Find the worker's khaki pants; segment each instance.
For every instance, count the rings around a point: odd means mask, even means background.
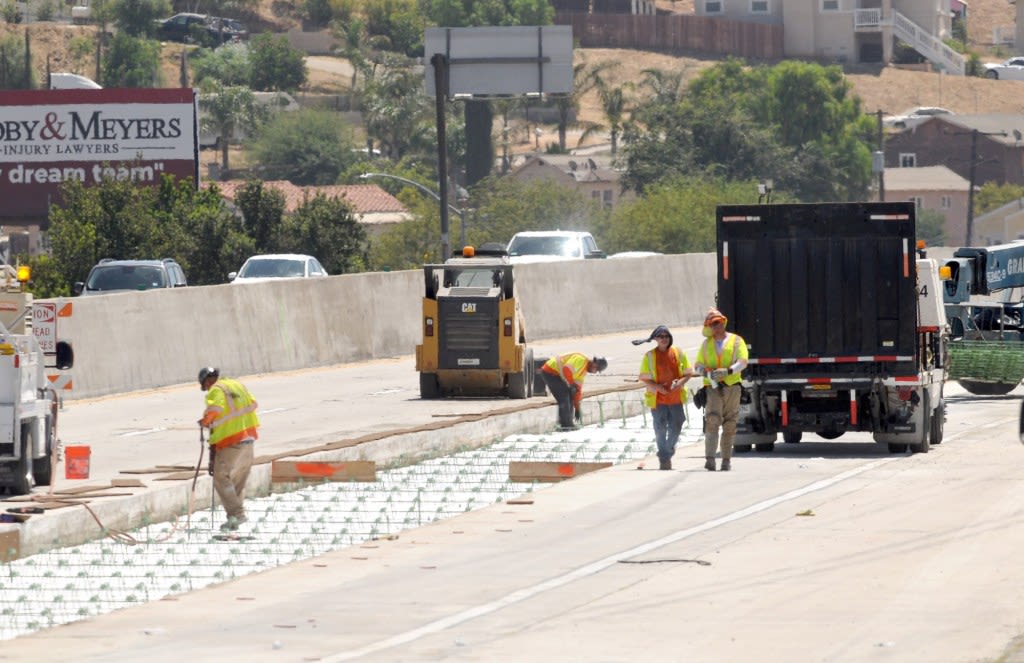
[[[253,442],[250,441],[223,448],[217,447],[215,456],[213,481],[215,490],[223,505],[228,517],[240,518],[244,516],[244,492],[246,483],[249,476],[253,459]]]
[[[725,385],[715,388],[708,387],[708,396],[705,411],[705,457],[710,459],[715,457],[716,450],[719,445],[719,427],[722,431],[721,440],[721,456],[723,460],[731,459],[740,405],[741,385]]]

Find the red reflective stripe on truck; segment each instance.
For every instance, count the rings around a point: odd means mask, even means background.
[[[818,357],[786,358],[770,357],[752,358],[748,360],[748,364],[766,365],[797,364],[840,363],[867,362],[879,362],[910,361],[914,359],[912,355],[876,355],[874,356],[866,356]]]
[[[939,326],[918,326],[918,332],[930,332],[935,333],[939,331]]]
[[[903,242],[903,274],[905,278],[909,278],[909,260],[908,243],[908,239],[904,237]]]
[[[729,280],[729,259],[728,242],[723,242],[722,248],[723,254],[722,260],[723,260],[722,268],[723,280]]]
[[[857,409],[856,394],[855,390],[850,390],[850,405],[851,425],[857,425]]]
[[[788,411],[788,399],[786,390],[782,390],[781,395],[782,424],[784,426],[788,426],[789,422]]]
[[[808,378],[807,381],[808,384],[831,384],[832,380],[831,378]]]

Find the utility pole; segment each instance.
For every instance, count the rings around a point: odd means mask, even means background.
[[[884,158],[884,140],[883,109],[876,110],[878,134],[878,150],[881,155],[881,163],[878,169],[878,180],[879,200],[885,202],[885,192],[884,169],[885,165]]]
[[[976,185],[976,166],[978,161],[977,154],[977,140],[979,135],[993,135],[1006,136],[1006,131],[986,132],[980,131],[977,129],[972,129],[968,132],[952,132],[952,135],[963,135],[970,133],[971,137],[971,149],[969,165],[969,184],[966,227],[966,246],[973,246],[974,196]]]

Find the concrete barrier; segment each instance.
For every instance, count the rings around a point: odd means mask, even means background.
[[[58,320],[58,337],[71,341],[75,349],[74,390],[64,395],[69,400],[142,390],[195,381],[198,368],[212,363],[231,375],[248,375],[330,365],[412,354],[420,338],[420,315],[423,286],[422,270],[345,275],[315,279],[121,293],[73,298],[73,316]],[[659,323],[698,324],[715,297],[714,254],[687,254],[616,260],[596,260],[527,264],[516,267],[518,295],[526,318],[528,339],[536,340],[598,334],[651,327]]]

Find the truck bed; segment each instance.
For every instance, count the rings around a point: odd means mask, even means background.
[[[717,213],[718,306],[729,319],[729,328],[747,340],[755,373],[759,367],[778,365],[783,372],[792,372],[813,363],[818,371],[846,372],[863,370],[863,362],[888,365],[884,370],[912,369],[917,343],[917,298],[915,272],[915,220],[913,203],[840,203],[828,205],[779,204],[770,205],[720,206]]]

